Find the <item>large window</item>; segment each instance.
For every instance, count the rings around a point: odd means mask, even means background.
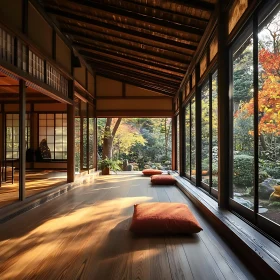
[[[217,109],[218,102],[217,97],[217,72],[210,75],[201,88],[201,178],[202,186],[211,192],[212,188],[218,190],[218,113]]]
[[[190,177],[195,179],[196,175],[196,135],[195,114],[195,97],[193,97],[190,102],[186,105],[185,110],[185,135],[186,157],[186,162],[185,175],[190,178]]]
[[[19,114],[6,114],[6,158],[9,159],[18,159],[19,157]],[[26,114],[26,127],[25,132],[26,148],[27,150],[30,146],[30,127],[29,114]]]
[[[59,113],[57,114],[39,114],[39,147],[42,143],[46,143],[49,149],[51,154],[51,158],[58,160],[67,159],[67,115]]]
[[[254,27],[252,21],[235,42],[231,50],[232,64],[232,83],[231,96],[232,120],[231,171],[231,199],[230,204],[233,209],[266,231],[268,223],[273,236],[279,236],[280,214],[280,135],[280,119],[279,115],[280,101],[280,76],[279,72],[280,58],[280,12],[278,7],[278,11],[270,12],[274,9],[269,9],[270,15],[258,13],[258,22]]]

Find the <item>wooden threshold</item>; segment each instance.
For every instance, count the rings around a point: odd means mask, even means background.
[[[16,217],[1,225],[0,240],[1,253],[0,272],[0,279],[124,279],[130,280],[137,279],[150,280],[193,279],[201,280],[224,279],[256,279],[225,242],[213,229],[211,225],[196,208],[192,202],[175,186],[151,186],[149,177],[125,174],[121,175],[98,176],[94,183],[86,184],[44,204],[38,208]],[[178,202],[187,204],[198,220],[203,229],[199,234],[186,236],[135,236],[129,230],[134,204],[143,202]]]
[[[248,224],[229,211],[219,208],[217,202],[187,180],[181,177],[175,172],[169,172],[177,179],[177,185],[187,196],[207,217],[215,227],[215,228],[228,242],[233,249],[247,262],[251,269],[256,271],[258,276],[262,276],[258,279],[280,279],[280,250],[278,246]]]

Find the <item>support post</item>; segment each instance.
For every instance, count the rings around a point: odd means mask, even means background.
[[[26,148],[25,133],[26,111],[26,83],[24,80],[20,80],[19,83],[19,95],[20,100],[19,105],[19,200],[23,201],[25,198],[25,182],[26,160]]]
[[[172,118],[172,166],[172,170],[176,170],[176,160],[177,152],[176,154],[177,149],[176,140],[178,141],[180,139],[176,139],[177,137],[176,138],[177,132],[177,125],[176,121],[177,119],[174,115]]]
[[[75,178],[75,106],[70,104],[67,104],[67,182],[74,182]],[[73,87],[73,81],[68,82],[70,86],[69,88],[70,92],[74,90]]]
[[[229,175],[229,160],[230,156],[229,149],[229,84],[229,57],[227,43],[228,32],[227,28],[228,26],[226,9],[224,1],[218,1],[218,144],[219,164],[218,197],[218,201],[219,207],[223,208],[227,208],[229,203],[229,182],[230,184]]]

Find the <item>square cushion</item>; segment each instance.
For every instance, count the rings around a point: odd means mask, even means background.
[[[149,176],[157,174],[162,174],[162,171],[161,170],[151,169],[144,169],[142,172],[144,175]]]
[[[169,175],[153,175],[151,178],[151,183],[154,185],[174,185],[176,181],[173,176]]]
[[[138,234],[189,234],[196,233],[202,230],[202,229],[198,222],[192,213],[189,209],[187,205],[180,203],[145,203],[134,205],[134,212],[131,225],[129,230]]]

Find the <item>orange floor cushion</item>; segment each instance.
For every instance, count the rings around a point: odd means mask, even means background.
[[[145,169],[141,172],[145,175],[148,176],[159,174],[162,174],[162,171],[161,170],[151,169]]]
[[[164,203],[159,202],[155,203],[146,203],[138,204],[134,205],[134,212],[130,229],[133,233],[140,234],[190,234],[197,233],[202,230],[200,225],[190,210],[187,205],[180,203]]]
[[[176,181],[174,177],[170,175],[153,175],[151,178],[151,183],[154,185],[174,185]]]

